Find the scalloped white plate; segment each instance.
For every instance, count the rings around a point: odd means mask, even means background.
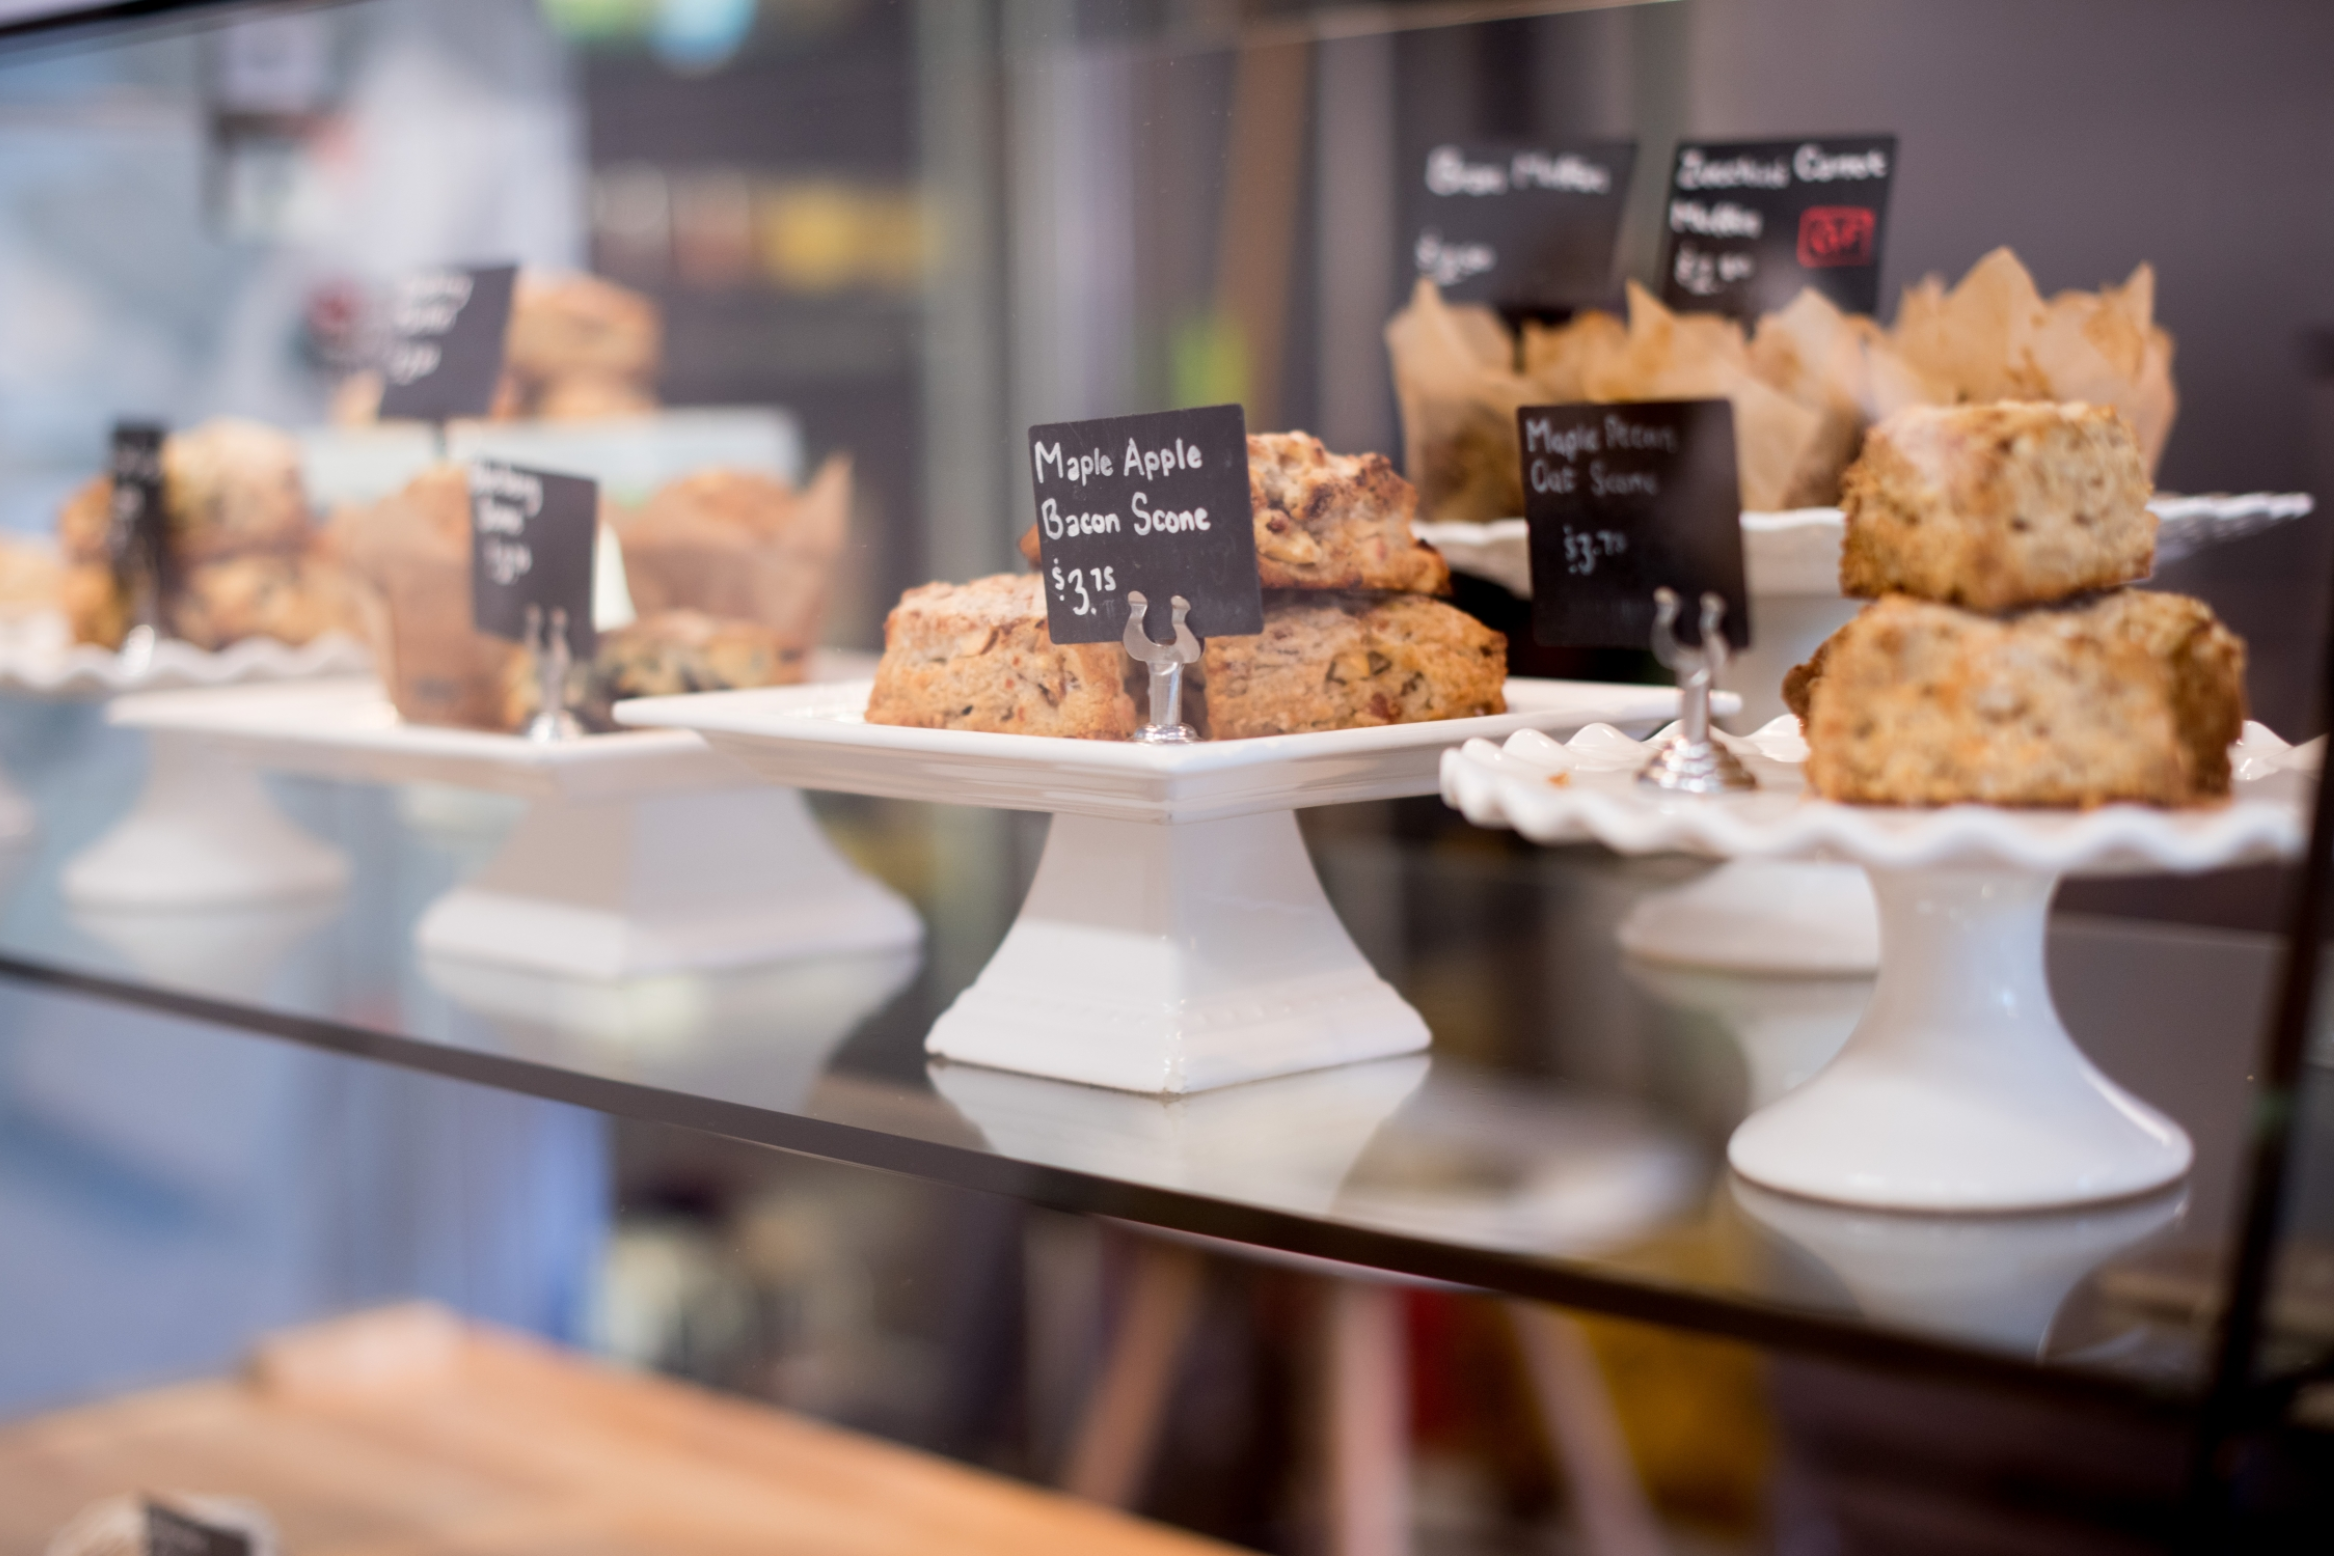
[[[163,640],[143,666],[129,666],[118,653],[91,645],[70,643],[60,621],[36,618],[0,634],[0,693],[61,700],[97,699],[121,694],[199,687],[219,687],[364,674],[372,661],[365,645],[346,635],[328,634],[300,647],[265,638],[247,639],[221,651],[207,651],[178,640]]]
[[[1675,795],[1637,784],[1635,774],[1662,733],[1643,743],[1607,726],[1589,726],[1563,744],[1535,731],[1519,731],[1499,747],[1478,738],[1442,756],[1443,797],[1479,825],[1511,827],[1540,842],[1596,841],[1625,853],[1684,852],[1724,858],[1829,859],[1894,869],[1963,865],[2001,867],[2047,874],[2186,873],[2295,856],[2308,841],[2305,796],[2321,743],[2294,748],[2263,726],[2250,722],[2233,752],[2238,783],[2227,803],[2176,810],[2119,803],[2090,810],[2020,810],[1971,804],[1932,808],[1845,805],[1810,796],[1802,778],[1805,749],[1796,720],[1785,715],[1746,737],[1722,736],[1761,783],[1756,793],[1714,798]]]

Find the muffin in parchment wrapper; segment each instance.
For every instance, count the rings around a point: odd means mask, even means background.
[[[852,496],[852,472],[849,457],[838,454],[826,460],[809,486],[799,491],[767,475],[730,469],[706,469],[667,484],[638,509],[618,517],[616,527],[633,601],[642,618],[677,609],[756,624],[782,645],[807,652],[818,643],[832,590],[833,568],[845,542]]]
[[[1930,381],[1938,403],[2032,400],[2077,401],[2118,409],[2132,426],[2151,475],[2157,467],[2178,410],[2171,370],[2175,343],[2153,317],[2155,277],[2144,262],[2119,286],[2104,286],[2098,292],[2064,291],[2046,301],[2016,254],[2004,246],[1987,254],[1950,290],[1934,275],[1905,290],[1889,341],[1899,358]]]
[[[1811,289],[1749,330],[1723,316],[1673,313],[1640,287],[1629,285],[1626,320],[1592,310],[1554,328],[1526,324],[1519,346],[1491,310],[1446,304],[1427,279],[1387,327],[1409,467],[1426,518],[1489,520],[1522,512],[1514,410],[1528,404],[1727,398],[1734,407],[1742,503],[1749,510],[1831,505],[1870,425],[1911,406],[2016,400],[2076,401],[2115,407],[2131,423],[2152,473],[2176,416],[2171,337],[2153,319],[2154,272],[2144,263],[2121,285],[2043,299],[2024,267],[2006,247],[1988,255],[1951,289],[1934,276],[1904,291],[1894,328],[1842,311]]]
[[[1406,473],[1419,492],[1419,517],[1431,522],[1489,521],[1523,514],[1523,499],[1516,427],[1517,409],[1549,399],[1539,385],[1517,370],[1515,340],[1493,310],[1477,305],[1450,305],[1430,279],[1421,277],[1408,304],[1384,328],[1404,430]]]
[[[526,656],[520,646],[478,631],[473,627],[471,510],[467,470],[454,464],[438,464],[416,475],[403,489],[373,504],[354,506],[336,515],[328,533],[329,550],[359,584],[359,608],[382,680],[401,717],[412,723],[505,729],[504,687],[514,661],[523,666]]]

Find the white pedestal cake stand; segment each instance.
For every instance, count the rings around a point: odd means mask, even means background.
[[[1869,973],[1879,965],[1879,918],[1863,874],[1828,863],[1732,860],[1698,880],[1643,899],[1619,928],[1619,943],[1634,956],[1673,964],[1816,977]],[[1846,520],[1837,507],[1742,514],[1746,582],[1752,599],[1753,647],[1737,655],[1727,678],[1742,696],[1746,721],[1761,724],[1782,712],[1781,679],[1862,607],[1839,594],[1838,573]],[[2149,504],[2159,518],[2159,565],[2308,515],[2314,507],[2308,494],[2256,493],[2183,497],[2160,494]],[[1422,523],[1419,534],[1440,549],[1455,570],[1494,581],[1525,599],[1531,594],[1527,522],[1519,518],[1483,523]]]
[[[2049,897],[2060,875],[2199,871],[2297,855],[2307,842],[2304,761],[2257,724],[2237,749],[2238,791],[2230,803],[2175,812],[2119,804],[2087,812],[2017,811],[1970,805],[1930,810],[1838,805],[1806,796],[1799,775],[1805,749],[1787,718],[1733,744],[1763,786],[1758,792],[1714,799],[1671,795],[1635,783],[1645,748],[1614,730],[1585,730],[1566,746],[1528,732],[1499,747],[1480,739],[1444,756],[1444,797],[1478,824],[1508,825],[1541,842],[1599,841],[1624,852],[1688,851],[1726,858],[1833,858],[1864,866],[1880,909],[1881,971],[1869,1005],[1842,1051],[1812,1079],[1747,1118],[1731,1138],[1729,1160],[1742,1176],[1767,1187],[1831,1202],[1926,1211],[2012,1211],[2112,1200],[2163,1186],[2186,1174],[2193,1151],[2180,1127],[2111,1083],[2076,1049],[2053,1007],[2044,967],[2044,928]]]
[[[1676,710],[1674,689],[1510,680],[1508,713],[1496,717],[1172,746],[879,726],[862,720],[869,683],[640,700],[618,706],[619,722],[693,730],[769,782],[918,800],[1055,813],[1033,888],[997,955],[930,1032],[927,1051],[951,1059],[1143,1093],[1186,1092],[1422,1049],[1430,1039],[1421,1018],[1367,965],[1327,901],[1295,823],[1296,808],[1435,792],[1437,754],[1455,738],[1577,728],[1596,719],[1648,727]]]
[[[532,804],[483,871],[427,908],[416,930],[423,951],[578,978],[613,980],[917,944],[922,925],[903,900],[850,865],[828,842],[799,793],[766,788],[684,732],[626,732],[544,744],[495,733],[404,724],[374,681],[344,681],[127,698],[112,709],[115,721],[182,740],[221,764],[372,783],[433,782],[520,796]]]
[[[161,737],[150,742],[148,779],[135,807],[117,826],[66,864],[60,884],[68,901],[85,908],[138,910],[262,903],[332,893],[346,882],[346,863],[331,849],[282,818],[253,770],[218,762],[187,742]],[[0,694],[47,701],[97,701],[176,688],[247,686],[362,673],[370,659],[361,644],[332,634],[300,647],[254,638],[215,653],[165,639],[141,662],[89,645],[70,645],[59,621],[50,630],[19,633],[0,645]],[[33,827],[30,808],[0,774],[0,839],[24,835]]]

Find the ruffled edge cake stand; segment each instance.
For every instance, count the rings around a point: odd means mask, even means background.
[[[1932,809],[1848,806],[1807,796],[1800,771],[1806,754],[1795,719],[1780,718],[1749,737],[1725,737],[1762,785],[1749,794],[1704,799],[1647,789],[1633,777],[1650,748],[1615,729],[1589,727],[1564,744],[1528,731],[1497,745],[1477,739],[1443,756],[1443,796],[1476,824],[1509,826],[1544,844],[1595,840],[1624,853],[1687,852],[1732,859],[1831,859],[1863,866],[1879,909],[1882,956],[1874,995],[1845,1046],[1816,1076],[1746,1118],[1729,1141],[1729,1162],[1746,1180],[1808,1198],[1887,1209],[1964,1212],[2031,1210],[2119,1199],[2161,1187],[2185,1176],[2194,1152],[2179,1125],[2109,1081],[2073,1044],[2051,1000],[2043,956],[2047,905],[2060,876],[2199,871],[2296,856],[2307,844],[2306,790],[2316,757],[2251,724],[2235,750],[2236,794],[2225,804],[2175,811],[2119,804],[2084,812],[2022,811],[1968,804]]]
[[[1633,956],[1680,965],[1802,976],[1831,977],[1873,971],[1879,964],[1878,916],[1862,874],[1826,863],[1736,859],[1693,882],[1643,899],[1619,928],[1619,943]],[[1838,569],[1846,522],[1840,509],[1827,507],[1743,513],[1744,555],[1756,642],[1735,658],[1728,677],[1755,719],[1779,713],[1781,679],[1862,606],[1838,593]],[[2260,493],[2181,496],[2160,494],[2149,503],[2159,518],[2158,564],[2305,517],[2315,508],[2308,493]],[[1444,553],[1454,570],[1483,577],[1527,599],[1531,591],[1527,521],[1514,517],[1485,523],[1448,522],[1418,525],[1420,535]]]

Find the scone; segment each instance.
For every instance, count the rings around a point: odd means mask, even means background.
[[[717,468],[699,471],[661,487],[640,510],[614,518],[632,597],[642,615],[682,609],[757,623],[801,650],[816,645],[823,624],[834,565],[845,542],[852,489],[851,463],[840,455],[830,458],[807,489],[800,492],[764,474]]]
[[[659,612],[600,635],[592,661],[571,682],[570,705],[588,729],[615,729],[612,704],[631,698],[798,684],[807,676],[809,651],[752,622],[719,619],[694,610]],[[532,661],[521,655],[506,668],[504,728],[522,729],[539,706],[539,685]]]
[[[1379,590],[1437,594],[1450,591],[1449,569],[1441,556],[1412,533],[1418,494],[1382,454],[1335,455],[1308,433],[1253,434],[1248,440],[1254,528],[1261,583],[1266,589]]]
[[[1127,657],[1119,642],[1056,646],[1048,633],[1040,579],[1030,574],[992,576],[961,585],[934,583],[907,592],[885,621],[885,647],[865,716],[868,723],[1118,740],[1132,734],[1142,723],[1121,675]]]
[[[2244,719],[2244,645],[2199,601],[2172,594],[2124,589],[2069,608],[2036,610],[1999,619],[1898,595],[1880,600],[1840,630],[1786,682],[1786,697],[1806,725],[1808,782],[1827,798],[1851,803],[1921,805],[1973,802],[2024,807],[2089,807],[2120,800],[2174,806],[2226,795],[2230,782],[2228,751]]]
[[[1248,442],[1253,527],[1261,585],[1267,589],[1351,590],[1362,589],[1440,594],[1450,592],[1450,570],[1441,555],[1413,534],[1418,492],[1381,454],[1335,455],[1307,432],[1250,435]],[[1018,549],[1033,566],[1040,562],[1039,534],[1034,524],[1022,533]]]
[[[1841,589],[1854,598],[1900,593],[1983,611],[2000,611],[2127,583],[2146,576],[2153,567],[2156,519],[2145,506],[2152,489],[2139,445],[2129,425],[2112,409],[2077,404],[2003,403],[1906,409],[1873,427],[1841,484],[1846,533],[1840,568]]]
[[[261,551],[294,552],[306,545],[313,525],[301,477],[299,443],[287,433],[255,422],[221,418],[165,437],[161,456],[167,529],[173,561],[185,565]]]
[[[516,278],[505,359],[512,373],[539,384],[573,375],[648,381],[654,379],[661,359],[662,321],[653,301],[595,276],[524,271]]]
[[[259,554],[202,564],[187,570],[167,604],[166,615],[173,634],[199,648],[216,651],[248,638],[263,637],[302,646],[329,631],[349,629],[353,623],[346,582],[331,566],[309,558]]]
[[[1267,596],[1262,635],[1211,639],[1204,646],[1204,700],[1209,735],[1221,739],[1428,721],[1504,712],[1505,637],[1450,605],[1417,595],[1285,593]]]

